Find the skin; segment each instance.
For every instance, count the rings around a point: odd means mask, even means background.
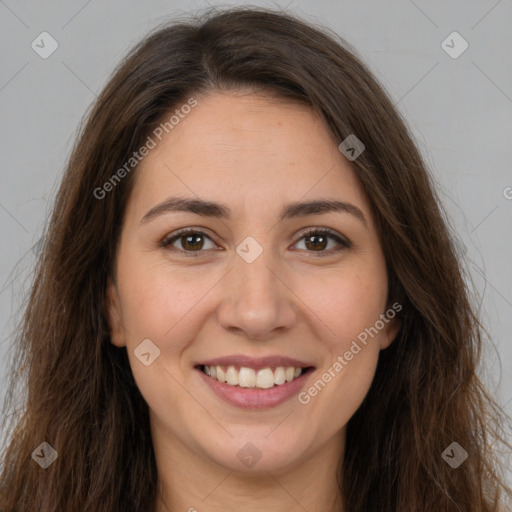
[[[134,188],[126,209],[118,249],[115,278],[108,283],[107,303],[112,343],[127,349],[134,378],[149,406],[152,436],[163,500],[159,498],[156,510],[238,511],[341,510],[335,471],[343,456],[347,422],[361,404],[371,385],[380,351],[388,347],[398,333],[399,323],[393,319],[306,405],[299,403],[296,395],[279,406],[262,410],[241,410],[214,395],[193,365],[202,360],[234,354],[254,356],[286,355],[309,363],[317,368],[303,389],[307,389],[343,355],[362,331],[373,325],[388,308],[386,267],[370,205],[349,161],[342,154],[319,117],[309,108],[279,101],[251,90],[195,96],[199,104],[145,157],[137,172]],[[171,195],[219,202],[232,209],[232,219],[207,217],[188,212],[167,212],[141,223],[142,216]],[[367,225],[347,212],[330,212],[278,221],[281,208],[289,202],[331,198],[353,204],[363,212]],[[350,241],[352,247],[328,254],[331,248],[341,247],[333,238],[317,249],[303,233],[310,227],[329,228]],[[191,248],[182,237],[173,243],[174,251],[159,244],[168,235],[187,226],[207,233]],[[263,253],[250,265],[236,253],[236,247],[249,235],[261,245]],[[160,350],[160,356],[147,367],[133,353],[143,339],[150,339]],[[251,469],[242,464],[236,453],[248,442],[254,443],[262,457]],[[184,246],[199,257],[186,257]]]

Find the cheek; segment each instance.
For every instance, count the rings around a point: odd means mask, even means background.
[[[189,269],[185,272],[173,269],[164,262],[152,266],[137,263],[135,260],[133,265],[126,269],[121,294],[123,298],[122,310],[123,314],[123,321],[129,334],[128,343],[134,344],[140,339],[150,338],[163,349],[169,348],[170,340],[178,350],[180,340],[186,340],[187,336],[183,336],[183,329],[187,327],[190,334],[191,319],[201,307],[201,302],[218,279],[206,273],[194,272],[194,269]],[[175,335],[179,331],[181,335]]]
[[[304,302],[318,318],[317,323],[325,325],[322,331],[322,339],[329,348],[333,356],[348,350],[351,341],[368,328],[373,326],[385,309],[387,294],[387,274],[381,270],[381,265],[365,265],[361,264],[349,266],[322,276],[313,276],[300,277],[301,281],[297,281],[298,294]]]
[[[125,268],[119,267],[120,294],[123,298],[122,307],[123,322],[126,330],[126,346],[133,375],[138,387],[146,401],[153,410],[164,411],[179,410],[187,398],[183,390],[183,383],[186,387],[187,369],[181,367],[184,361],[183,354],[197,336],[198,331],[201,327],[200,317],[205,315],[205,297],[218,279],[209,276],[196,274],[192,271],[183,272],[171,271],[168,265],[162,264],[150,265],[138,262],[133,258]],[[155,361],[146,366],[137,355],[142,353],[138,348],[144,340],[150,340],[157,348],[149,344],[150,360]]]
[[[325,365],[318,371],[315,380],[311,381],[299,400],[301,404],[311,409],[309,417],[312,422],[319,421],[317,428],[329,424],[327,436],[346,424],[359,407],[371,386],[380,353],[379,338],[383,331],[375,328],[376,324],[381,327],[380,315],[385,312],[387,293],[387,276],[377,264],[372,272],[367,270],[372,266],[357,271],[355,267],[332,274],[327,278],[321,280],[321,285],[307,286],[306,280],[302,289],[304,301],[318,317],[317,325],[322,325],[321,329],[322,349],[326,351]]]
[[[118,270],[119,293],[122,298],[122,320],[125,332],[125,343],[133,375],[139,389],[151,407],[165,409],[176,402],[181,393],[181,388],[178,382],[183,382],[188,370],[181,367],[185,360],[183,354],[197,336],[198,331],[201,327],[201,321],[197,319],[204,314],[205,297],[218,279],[205,273],[201,274],[190,269],[186,272],[170,269],[170,265],[161,262],[155,263],[134,255],[119,261]],[[151,356],[139,357],[149,352]],[[140,350],[144,346],[150,349]]]

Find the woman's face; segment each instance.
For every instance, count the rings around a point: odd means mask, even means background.
[[[154,444],[168,452],[242,471],[260,470],[277,471],[305,462],[313,455],[343,450],[345,426],[364,399],[372,382],[380,350],[390,345],[398,330],[397,320],[390,320],[385,262],[368,201],[349,163],[319,118],[308,108],[279,102],[250,92],[232,92],[196,97],[197,103],[142,160],[127,207],[118,248],[115,283],[108,284],[108,308],[113,344],[127,349],[134,378],[149,407]],[[177,231],[186,228],[194,232],[177,237]]]

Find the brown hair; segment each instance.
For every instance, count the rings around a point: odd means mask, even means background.
[[[120,65],[100,95],[81,131],[65,172],[46,233],[25,315],[17,338],[18,355],[5,407],[13,405],[16,383],[25,382],[22,411],[11,414],[13,427],[3,461],[0,508],[3,512],[152,510],[155,505],[157,474],[149,427],[148,408],[134,381],[125,349],[112,346],[103,306],[107,280],[112,273],[123,215],[136,170],[129,173],[100,200],[94,194],[142,145],[148,134],[171,110],[191,96],[213,91],[249,88],[274,92],[277,97],[306,104],[320,115],[337,141],[354,133],[367,147],[352,165],[372,203],[388,269],[390,299],[402,303],[401,331],[390,347],[381,353],[375,377],[364,402],[349,422],[339,482],[348,512],[498,511],[500,494],[507,493],[498,456],[489,447],[493,440],[509,446],[500,434],[499,409],[477,376],[483,329],[475,315],[440,205],[423,162],[407,128],[387,95],[343,38],[285,13],[258,8],[236,8],[219,12],[209,11],[197,20],[177,22],[159,29],[142,41]],[[43,471],[31,458],[32,451],[45,440],[59,453],[56,462]],[[440,455],[454,440],[470,454],[461,466],[453,470]]]

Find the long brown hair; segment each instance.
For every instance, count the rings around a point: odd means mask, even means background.
[[[148,408],[133,379],[126,351],[111,345],[104,308],[107,277],[112,274],[123,214],[137,169],[130,170],[105,193],[93,192],[110,180],[167,114],[191,97],[217,90],[255,89],[273,92],[277,97],[306,104],[320,115],[337,141],[354,133],[365,145],[365,150],[352,164],[372,204],[388,269],[390,299],[402,303],[400,334],[391,346],[381,353],[374,381],[361,407],[349,421],[345,456],[341,462],[339,482],[347,512],[498,511],[500,494],[510,496],[499,458],[489,445],[505,441],[500,431],[500,410],[477,377],[483,332],[472,305],[441,206],[424,164],[406,126],[387,95],[345,40],[287,13],[258,8],[210,10],[200,17],[161,27],[138,44],[113,74],[82,126],[54,204],[17,342],[18,354],[5,407],[12,426],[3,458],[0,503],[2,512],[64,511],[87,512],[150,511],[155,507],[157,474],[149,427]],[[32,453],[45,441],[58,453],[58,459],[45,470],[32,460]],[[469,457],[455,470],[441,456],[454,441],[466,451]],[[17,397],[23,406],[8,415]],[[25,383],[19,396],[15,392],[20,382]]]

